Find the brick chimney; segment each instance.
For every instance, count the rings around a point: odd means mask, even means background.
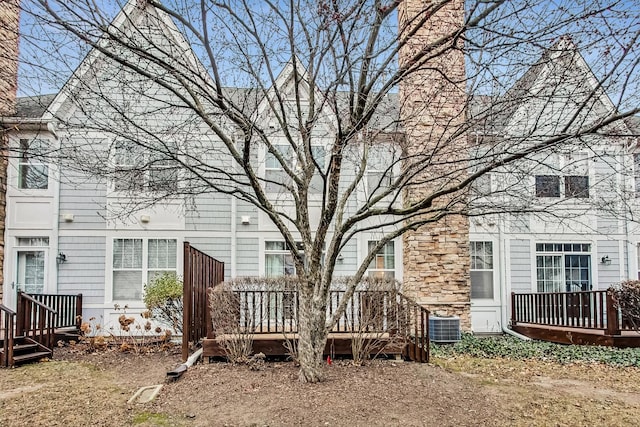
[[[0,117],[15,115],[17,88],[18,50],[19,4],[19,0],[1,0],[0,5]],[[0,272],[3,271],[4,257],[4,240],[7,174],[7,157],[6,153],[7,139],[6,131],[0,126],[0,148],[2,152],[0,156]],[[0,274],[0,303],[2,302],[3,292],[3,274]]]
[[[437,11],[432,9],[442,1],[426,0],[406,0],[400,5],[399,16],[400,34],[404,34],[425,16],[430,16],[400,53],[400,65],[413,64],[412,56],[430,45],[428,54],[434,57],[402,83],[400,90],[401,116],[405,128],[408,154],[419,156],[427,166],[418,178],[422,184],[408,187],[405,196],[405,204],[422,198],[440,186],[450,185],[452,180],[464,178],[464,172],[442,179],[450,171],[452,160],[462,162],[453,166],[459,170],[466,170],[464,160],[467,143],[465,136],[452,136],[464,123],[467,96],[465,90],[465,65],[463,51],[451,48],[451,40],[440,45],[436,42],[449,35],[464,24],[464,0],[452,0]],[[403,281],[403,291],[436,315],[459,315],[463,330],[470,330],[470,288],[469,223],[467,217],[462,215],[453,215],[423,226],[416,231],[405,234],[403,245],[404,264]],[[440,206],[456,200],[455,210],[465,209],[466,199],[459,194],[435,202]]]

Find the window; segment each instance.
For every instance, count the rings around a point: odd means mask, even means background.
[[[369,265],[368,272],[369,277],[376,278],[395,279],[395,249],[394,242],[390,241],[377,251],[374,258]],[[379,241],[368,241],[368,251],[371,252]]]
[[[563,292],[586,291],[591,289],[591,245],[578,243],[537,243],[536,251],[537,292]]]
[[[491,174],[487,173],[482,175],[474,180],[471,185],[471,194],[477,197],[490,195],[492,191],[492,183]]]
[[[271,152],[267,152],[265,160],[265,177],[266,181],[265,186],[265,191],[270,192],[279,192],[283,190],[283,186],[289,182],[289,178],[275,155]],[[274,149],[277,150],[284,159],[290,159],[293,164],[293,151],[290,145],[274,145]]]
[[[565,176],[565,197],[588,198],[589,196],[589,176]]]
[[[266,178],[265,190],[270,193],[276,193],[284,190],[284,186],[291,181],[284,168],[273,153],[267,152],[265,160],[265,180]],[[290,168],[294,170],[297,163],[297,159],[293,149],[290,145],[274,145],[274,149],[278,150],[284,161],[287,161]],[[311,146],[311,154],[320,169],[324,170],[326,163],[326,152],[323,146]],[[317,171],[312,178],[309,188],[309,194],[318,194],[322,192],[323,188],[323,182]]]
[[[291,276],[295,274],[295,269],[293,257],[284,241],[265,241],[265,277]]]
[[[265,277],[291,276],[295,274],[295,268],[294,261],[288,246],[282,241],[265,241]],[[283,293],[275,293],[270,296],[271,311],[275,319],[280,319],[282,318],[291,319],[295,318],[295,294],[292,289],[285,288]],[[297,247],[298,251],[302,250],[302,245],[298,242]]]
[[[177,191],[178,181],[178,170],[172,163],[172,159],[165,157],[161,151],[148,150],[133,143],[118,141],[115,146],[114,162],[115,166],[115,174],[113,186],[115,191],[145,191],[171,193]]]
[[[369,197],[385,191],[391,186],[394,180],[393,168],[394,154],[394,147],[388,144],[380,144],[369,147],[368,151],[366,177],[366,184]]]
[[[538,175],[535,177],[536,193],[536,197],[560,197],[560,177],[552,175]]]
[[[177,252],[177,241],[173,239],[115,239],[113,245],[113,300],[141,300],[142,296],[143,285],[157,276],[165,272],[176,272]]]
[[[494,299],[493,262],[493,249],[492,242],[470,242],[471,268],[470,274],[471,284],[471,297],[481,299]]]
[[[587,155],[580,153],[576,153],[564,156],[565,160],[565,165],[563,169],[564,176],[554,175],[538,175],[535,178],[536,192],[536,197],[550,197],[557,198],[561,197],[572,198],[589,198],[589,181]],[[560,194],[562,188],[564,193]],[[562,187],[562,180],[564,184]]]
[[[18,188],[23,189],[48,189],[48,165],[37,159],[37,156],[44,154],[47,144],[45,140],[39,139],[20,139],[19,157],[18,164]]]

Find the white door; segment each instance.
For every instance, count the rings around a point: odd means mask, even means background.
[[[49,238],[17,238],[17,245],[13,251],[13,266],[14,271],[10,288],[5,294],[5,304],[12,308],[16,308],[17,293],[20,291],[28,293],[44,293],[48,292],[47,279],[49,243]]]

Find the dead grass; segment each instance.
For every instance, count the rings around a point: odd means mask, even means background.
[[[46,425],[53,426],[97,425],[185,426],[316,425],[362,426],[423,425],[454,426],[547,425],[551,426],[636,425],[640,414],[640,369],[581,364],[567,365],[545,362],[498,360],[488,360],[466,357],[439,359],[428,365],[391,361],[376,362],[364,367],[352,367],[349,361],[339,361],[328,368],[328,381],[317,385],[298,384],[296,368],[290,363],[267,363],[263,370],[253,371],[246,367],[220,363],[196,365],[179,381],[165,385],[157,400],[149,404],[129,406],[126,402],[139,387],[164,382],[165,372],[179,363],[179,355],[171,353],[158,353],[139,356],[112,351],[87,355],[56,349],[56,360],[0,372],[0,426]]]

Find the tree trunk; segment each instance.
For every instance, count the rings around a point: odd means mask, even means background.
[[[299,337],[298,344],[298,360],[300,364],[299,378],[301,382],[314,383],[322,381],[325,377],[323,355],[327,337],[325,328],[326,318],[326,302],[313,300],[312,296],[301,290],[299,305],[299,318],[298,333]]]

